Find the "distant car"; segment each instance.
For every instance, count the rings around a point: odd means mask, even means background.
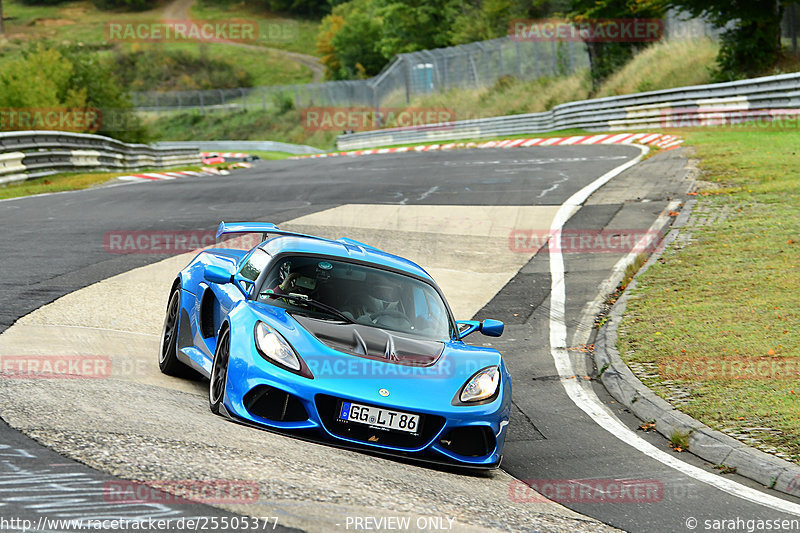
[[[462,339],[476,330],[490,336],[501,336],[504,323],[493,320],[456,322],[439,287],[424,270],[413,262],[350,239],[332,240],[280,230],[272,223],[244,223],[220,224],[216,237],[257,233],[261,242],[249,251],[216,248],[203,251],[179,273],[172,286],[162,335],[159,362],[162,373],[179,376],[198,373],[209,379],[209,402],[211,411],[242,423],[359,449],[479,469],[495,468],[500,464],[510,413],[512,382],[500,353],[493,349],[466,345]]]
[[[208,165],[230,162],[253,162],[261,159],[258,155],[254,155],[243,153],[229,153],[231,152],[220,153],[205,152],[201,153],[201,162]]]

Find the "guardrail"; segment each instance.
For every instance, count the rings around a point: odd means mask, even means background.
[[[0,184],[30,179],[67,171],[124,171],[148,168],[162,168],[201,164],[198,147],[159,148],[143,144],[130,144],[98,135],[51,131],[0,132]]]
[[[467,120],[413,127],[385,129],[341,135],[337,139],[337,147],[341,150],[363,149],[390,145],[538,133],[574,128],[579,128],[591,131],[606,131],[715,125],[779,116],[800,114],[800,72],[725,83],[694,86],[573,102],[560,105],[547,112]]]

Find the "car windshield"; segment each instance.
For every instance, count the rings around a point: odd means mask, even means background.
[[[435,339],[448,339],[451,335],[451,324],[446,307],[439,293],[429,284],[412,277],[364,265],[344,262],[318,257],[295,256],[280,258],[267,274],[259,295],[259,301],[283,307],[292,311],[338,320],[345,317],[355,323]],[[288,298],[280,298],[281,294],[294,295]],[[333,308],[339,315],[333,312],[324,308]]]

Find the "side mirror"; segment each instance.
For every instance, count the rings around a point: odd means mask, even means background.
[[[223,267],[212,265],[205,265],[204,270],[204,279],[211,283],[222,284],[232,283],[232,273]]]
[[[504,330],[504,323],[500,321],[492,319],[487,319],[482,322],[480,329],[481,333],[487,336],[494,337],[499,337],[503,334]]]
[[[504,323],[500,321],[491,319],[487,319],[482,322],[470,320],[466,321],[457,321],[457,325],[459,328],[459,338],[462,339],[476,331],[480,331],[482,334],[493,337],[498,337],[502,335],[504,331]]]

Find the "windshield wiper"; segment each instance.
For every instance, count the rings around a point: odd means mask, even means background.
[[[290,293],[282,294],[276,293],[273,290],[269,289],[260,294],[275,298],[281,298],[293,301],[312,305],[329,313],[339,318],[348,323],[357,324],[357,322],[330,305],[325,304],[302,294],[296,293]]]

